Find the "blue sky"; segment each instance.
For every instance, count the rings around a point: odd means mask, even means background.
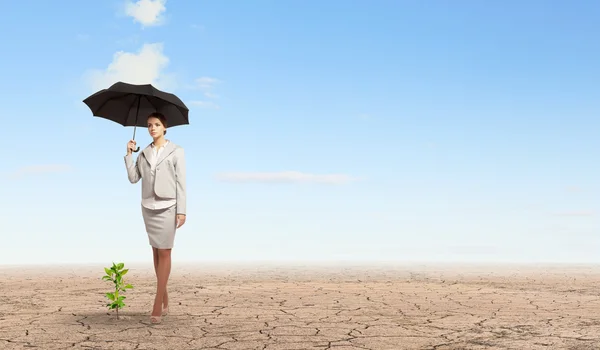
[[[0,43],[4,49],[0,69],[3,111],[4,161],[0,163],[3,254],[0,264],[138,262],[152,259],[140,212],[140,187],[128,182],[122,156],[134,130],[93,116],[81,100],[118,80],[151,84],[179,95],[190,108],[190,125],[169,129],[169,139],[185,148],[188,166],[188,221],[177,233],[173,261],[230,260],[278,260],[574,262],[600,262],[599,180],[600,50],[597,44],[599,2],[517,1],[487,2],[475,1],[256,1],[248,2],[186,1],[64,1],[60,2],[3,2]],[[137,129],[136,140],[143,146],[151,141],[145,129]]]

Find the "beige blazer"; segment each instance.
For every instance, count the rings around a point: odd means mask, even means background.
[[[186,165],[183,148],[170,141],[165,147],[156,162],[155,177],[154,183],[150,180],[151,176],[151,168],[148,159],[150,159],[152,150],[150,144],[145,148],[137,158],[134,165],[132,155],[125,155],[125,163],[129,181],[134,184],[142,179],[142,198],[146,198],[153,195],[166,199],[176,199],[176,206],[177,214],[186,214]]]

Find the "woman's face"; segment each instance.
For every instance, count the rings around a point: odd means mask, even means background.
[[[148,119],[148,131],[151,137],[156,138],[160,137],[160,136],[164,135],[165,128],[159,119],[155,117],[151,117],[149,118]]]

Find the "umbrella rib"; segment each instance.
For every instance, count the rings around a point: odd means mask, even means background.
[[[116,98],[112,99],[114,98],[107,99],[104,101],[102,103],[95,111],[99,113],[100,111],[109,101],[121,99],[121,98],[126,97],[130,95],[132,95],[132,93],[127,93],[129,94]]]
[[[135,102],[139,99],[141,99],[141,95],[139,94],[132,93],[127,96],[132,95],[138,96],[137,97],[137,99],[134,98],[130,106],[129,105],[128,111],[132,111],[131,110]],[[134,126],[137,126],[137,121],[138,117],[136,112],[136,118],[134,122]],[[127,120],[129,116],[129,114],[128,112],[127,118],[125,122],[125,124],[127,124]],[[139,110],[138,111],[139,113]]]
[[[153,95],[143,95],[143,96],[148,102],[157,112],[159,111],[158,107],[157,107],[154,105],[149,97],[149,96],[154,97],[156,97]],[[180,106],[175,105],[176,108],[181,111],[182,107],[181,109]],[[189,122],[186,117],[186,120],[189,124]],[[184,109],[185,111],[185,108]]]
[[[158,112],[158,108],[151,102],[147,95],[144,96],[150,105]]]

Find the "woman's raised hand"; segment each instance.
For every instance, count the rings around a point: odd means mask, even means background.
[[[136,146],[136,141],[132,140],[130,140],[127,144],[127,154],[130,155],[135,150]]]

